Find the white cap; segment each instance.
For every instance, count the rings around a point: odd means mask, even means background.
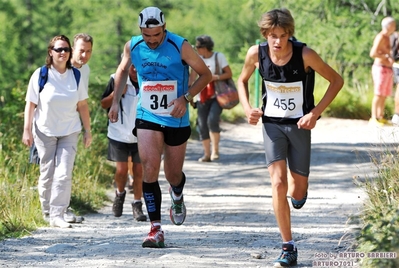
[[[140,28],[152,28],[160,26],[162,26],[165,24],[165,20],[163,12],[158,8],[156,7],[147,7],[141,11],[139,15],[138,22]]]

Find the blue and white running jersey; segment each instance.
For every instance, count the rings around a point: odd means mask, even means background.
[[[131,40],[131,57],[133,65],[136,67],[140,89],[138,106],[137,107],[137,118],[170,127],[184,127],[189,126],[189,115],[188,108],[185,115],[181,118],[175,118],[169,115],[173,107],[166,107],[172,100],[185,94],[188,90],[189,66],[182,60],[181,51],[183,43],[186,39],[165,30],[166,36],[162,43],[157,48],[153,49],[149,48],[145,42],[142,36],[133,36]]]

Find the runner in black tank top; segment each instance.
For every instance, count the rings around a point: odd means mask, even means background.
[[[311,143],[310,134],[322,112],[327,108],[343,86],[343,80],[341,76],[321,59],[317,53],[302,43],[289,40],[293,37],[295,31],[294,20],[287,9],[275,9],[263,14],[258,24],[261,33],[268,42],[250,47],[247,53],[244,65],[237,84],[241,103],[250,124],[256,125],[262,117],[266,161],[271,180],[273,205],[274,212],[282,238],[282,251],[273,264],[278,267],[296,265],[298,253],[291,231],[290,207],[287,199],[287,194],[291,195],[291,203],[294,208],[299,209],[304,205],[307,199],[308,181],[310,165],[310,153]],[[263,79],[262,88],[262,94],[263,104],[261,109],[257,107],[253,108],[250,103],[248,86],[249,80],[257,67]],[[315,71],[328,81],[329,85],[321,101],[315,106],[313,95]]]

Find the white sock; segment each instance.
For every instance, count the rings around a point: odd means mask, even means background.
[[[151,224],[153,225],[151,226],[158,227],[159,227],[160,230],[162,230],[161,223],[159,222],[155,222]]]
[[[173,200],[177,201],[181,200],[181,199],[183,195],[181,194],[180,196],[176,196],[174,192],[172,190],[172,196]]]
[[[120,192],[117,190],[117,194],[118,196],[123,194],[127,191]]]

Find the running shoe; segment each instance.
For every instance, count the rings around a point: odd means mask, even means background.
[[[282,251],[279,257],[275,260],[274,265],[274,267],[286,267],[293,266],[297,265],[297,259],[298,255],[296,247],[293,246],[295,245],[289,244],[283,244],[282,247]]]
[[[304,198],[298,201],[291,197],[291,201],[292,205],[295,209],[301,209],[304,205],[306,203],[307,199],[308,192],[307,191],[304,197],[302,197]]]
[[[119,217],[122,215],[123,211],[123,207],[125,199],[126,193],[126,191],[123,192],[118,194],[116,190],[115,194],[115,198],[114,200],[112,209],[115,217]]]
[[[151,229],[147,236],[144,240],[142,244],[143,249],[144,248],[148,247],[149,248],[163,248],[165,247],[164,242],[164,233],[161,228],[161,226],[157,226],[151,225]]]
[[[172,189],[170,186],[169,191],[169,193],[171,197],[170,220],[171,218],[172,223],[176,225],[180,225],[184,223],[186,216],[186,208],[184,202],[183,196],[182,195],[180,200],[174,200],[172,194]]]

